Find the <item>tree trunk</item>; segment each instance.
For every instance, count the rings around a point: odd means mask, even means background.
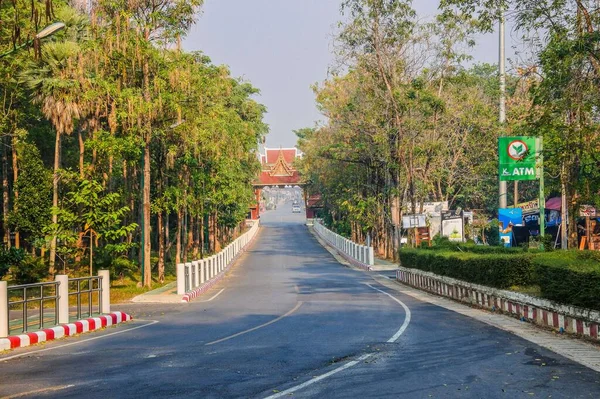
[[[204,228],[204,215],[203,208],[201,208],[201,210],[199,220],[199,225],[200,245],[200,258],[203,259],[204,257],[205,235]]]
[[[180,208],[178,208],[177,213],[176,245],[176,249],[175,262],[176,265],[181,263],[181,250],[182,244],[181,246],[182,227],[183,217],[182,212]]]
[[[83,180],[85,176],[84,171],[84,158],[85,146],[82,133],[82,129],[80,127],[78,130],[79,156],[79,166],[80,178]]]
[[[16,187],[16,182],[17,184],[19,170],[18,165],[17,142],[16,137],[13,136],[12,141],[12,156],[13,178],[13,194],[15,203],[18,201],[19,193]],[[20,248],[20,235],[17,230],[15,233],[15,241],[14,243],[16,248]]]
[[[151,243],[150,239],[151,201],[150,191],[151,177],[150,171],[151,165],[150,147],[152,126],[151,123],[151,115],[148,114],[144,131],[144,159],[143,182],[143,228],[142,233],[144,269],[143,284],[147,287],[151,287]],[[151,102],[149,60],[146,55],[143,62],[143,75],[144,99],[147,103]],[[148,43],[150,34],[147,26],[144,33],[146,41]]]
[[[9,207],[9,190],[8,167],[8,156],[6,146],[6,138],[2,136],[2,172],[3,206],[3,240],[4,244],[8,249],[11,245],[10,234],[10,230],[8,225]]]
[[[160,283],[164,283],[165,254],[165,240],[164,231],[163,214],[162,210],[157,213],[158,237],[158,256],[159,254],[158,261],[158,280]]]
[[[199,241],[200,241],[199,237],[200,233],[199,232],[200,220],[199,216],[194,218],[193,241],[193,248],[192,255],[194,260],[198,260],[199,258]]]
[[[60,161],[60,151],[61,137],[59,132],[57,130],[56,135],[54,161],[53,190],[53,202],[52,223],[55,226],[58,222],[58,216],[55,210],[58,208],[58,188]],[[50,245],[49,273],[50,277],[53,277],[55,273],[55,266],[56,252],[57,238],[56,234],[53,234]]]
[[[182,235],[182,239],[183,252],[182,256],[183,262],[187,262],[188,260],[189,237],[188,233],[189,231],[188,212],[187,205],[184,209],[184,219]]]
[[[152,280],[151,279],[151,253],[150,228],[151,214],[150,191],[150,186],[151,182],[150,177],[150,135],[147,134],[144,152],[144,163],[143,180],[144,184],[143,191],[143,223],[144,227],[142,232],[143,250],[144,269],[143,284],[146,287],[151,287]]]

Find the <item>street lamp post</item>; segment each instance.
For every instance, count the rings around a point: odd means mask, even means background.
[[[65,28],[65,24],[61,22],[56,22],[46,27],[37,33],[34,37],[34,39],[28,41],[19,46],[15,47],[7,52],[0,54],[0,58],[7,56],[21,49],[29,46],[33,44],[35,40],[40,40],[44,38],[48,37]]]

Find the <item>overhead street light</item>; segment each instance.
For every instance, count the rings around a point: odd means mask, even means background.
[[[33,44],[35,39],[39,40],[48,37],[65,28],[65,24],[62,22],[56,22],[46,27],[40,31],[35,35],[33,40],[30,40],[21,45],[1,54],[0,55],[0,59],[11,54],[22,48],[27,47]]]
[[[36,34],[35,38],[38,39],[42,39],[46,37],[50,36],[59,31],[65,28],[65,24],[61,22],[56,22],[46,27]]]

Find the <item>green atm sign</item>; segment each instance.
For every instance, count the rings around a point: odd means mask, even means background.
[[[528,180],[537,180],[536,165],[536,137],[518,136],[516,137],[502,137],[498,140],[499,145],[498,149],[499,153],[499,176],[501,181]]]

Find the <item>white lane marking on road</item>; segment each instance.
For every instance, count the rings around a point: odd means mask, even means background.
[[[290,388],[286,390],[267,397],[264,399],[273,399],[292,394],[302,389],[342,371],[352,367],[373,356],[373,353],[369,353],[361,356],[357,359],[349,362],[344,365],[337,368],[326,373],[313,378],[299,385]],[[366,284],[367,286],[388,296],[401,305],[405,312],[405,319],[399,330],[389,339],[385,342],[391,343],[395,342],[404,332],[410,323],[411,317],[410,309],[402,302],[390,294],[372,286],[370,284]]]
[[[213,300],[221,294],[225,289],[224,287],[223,289],[222,289],[216,294],[214,296],[207,300],[199,301],[197,302],[209,302]]]
[[[115,332],[82,340],[61,345],[49,348],[26,352],[8,357],[0,358],[0,362],[4,362],[21,357],[43,352],[54,350],[66,347],[80,344],[104,338],[128,332],[135,330],[153,325],[160,322],[155,320],[137,320],[140,321],[149,321],[149,323],[124,330],[122,330]]]
[[[404,322],[400,328],[387,342],[392,343],[396,341],[404,332],[408,326],[410,322],[411,318],[411,313],[409,308],[401,301],[392,295],[369,284],[367,286],[386,295],[398,303],[402,306],[405,312],[405,318]]]
[[[42,393],[55,392],[61,390],[67,389],[76,386],[72,384],[69,385],[67,385],[47,388],[43,388],[31,391],[20,393],[2,397],[2,399],[11,399],[38,394]]]
[[[207,346],[215,344],[232,339],[233,338],[240,336],[267,326],[279,321],[284,318],[292,314],[299,309],[303,302],[299,301],[294,308],[289,311],[284,315],[280,316],[275,319],[263,324],[249,329],[229,336],[221,339],[210,342],[204,345]]]
[[[321,375],[313,378],[305,382],[304,383],[281,392],[279,392],[264,399],[272,399],[277,398],[291,394],[306,387],[342,371],[354,366],[359,363],[367,359],[374,354],[365,354],[360,357],[356,360],[351,361],[342,366],[335,369],[331,371]]]

